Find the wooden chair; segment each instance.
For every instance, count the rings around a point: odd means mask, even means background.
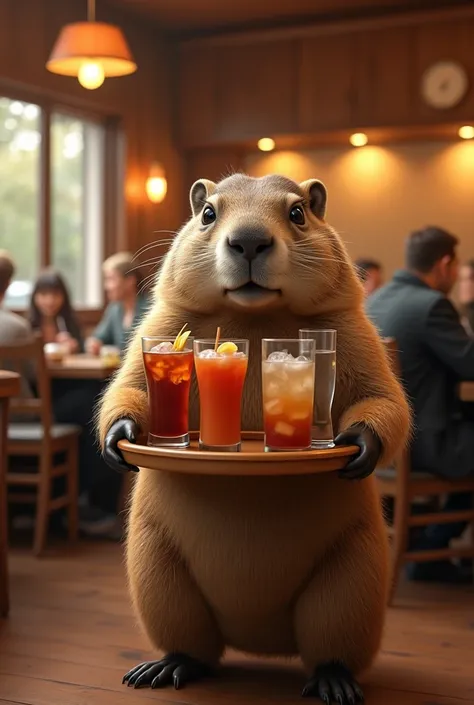
[[[8,546],[7,527],[6,470],[7,460],[6,453],[8,418],[8,411],[9,399],[14,396],[18,395],[20,388],[20,380],[18,375],[14,373],[0,370],[0,618],[7,617],[9,609],[8,561],[7,558]]]
[[[465,521],[474,525],[474,510],[450,512],[432,512],[415,515],[411,513],[416,499],[424,496],[435,497],[440,501],[443,495],[458,492],[474,493],[474,477],[460,480],[441,479],[430,473],[417,471],[411,468],[409,447],[400,451],[393,468],[379,469],[376,472],[381,497],[390,497],[394,499],[395,505],[393,525],[388,529],[392,539],[393,557],[392,586],[389,603],[393,602],[401,569],[406,562],[423,562],[461,557],[474,557],[474,534],[470,546],[459,548],[450,547],[436,550],[408,551],[410,528],[435,524]],[[400,377],[400,369],[396,341],[385,338],[384,342],[395,373]]]
[[[35,369],[38,398],[17,398],[10,401],[10,420],[7,436],[7,458],[28,456],[38,458],[38,469],[33,471],[7,471],[8,502],[20,504],[36,504],[36,516],[34,540],[34,552],[37,556],[45,549],[49,519],[52,512],[64,507],[68,508],[68,536],[71,541],[77,538],[78,526],[78,436],[81,431],[80,427],[67,424],[53,424],[52,417],[50,377],[43,350],[43,342],[39,337],[30,342],[12,346],[0,346],[0,362],[4,360],[6,368],[15,368],[25,374],[25,369]],[[66,492],[59,497],[52,498],[53,481],[61,476],[66,479]],[[12,422],[12,418],[23,414],[34,415],[34,421]],[[30,487],[36,490],[31,493],[10,491],[10,488]],[[62,455],[65,459],[57,462],[57,455]]]

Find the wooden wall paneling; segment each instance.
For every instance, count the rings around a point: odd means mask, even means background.
[[[356,97],[354,117],[356,125],[365,126],[378,125],[389,125],[393,126],[409,124],[412,120],[416,103],[417,77],[415,69],[415,52],[416,32],[413,27],[360,32],[355,35]]]
[[[221,148],[219,149],[207,149],[190,151],[186,156],[186,173],[185,198],[189,201],[189,189],[195,181],[201,178],[205,178],[214,181],[218,181],[230,174],[244,170],[244,158],[247,151],[243,148]]]
[[[278,133],[291,133],[297,130],[297,93],[298,89],[297,72],[297,43],[293,40],[272,43],[222,47],[217,56],[217,94],[218,116],[217,141],[231,141],[235,139],[256,139]]]
[[[221,52],[216,48],[190,47],[183,46],[178,57],[178,73],[179,89],[176,95],[178,110],[178,138],[183,147],[193,147],[201,145],[212,144],[216,137],[217,105],[216,77],[217,65]]]
[[[474,20],[467,19],[463,21],[448,23],[437,23],[421,25],[417,28],[417,50],[414,69],[418,78],[416,105],[417,115],[420,121],[427,122],[434,122],[464,120],[472,120],[474,116]],[[469,87],[467,95],[458,106],[447,110],[439,110],[429,107],[423,100],[421,94],[421,78],[424,71],[434,63],[442,60],[453,60],[462,64],[467,71],[469,80]]]
[[[310,133],[320,130],[345,128],[354,124],[356,107],[356,40],[354,35],[334,35],[300,39],[300,64],[298,74],[299,104],[299,132]]]

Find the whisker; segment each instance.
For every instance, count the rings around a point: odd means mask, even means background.
[[[135,254],[133,260],[145,252],[150,249],[168,244],[172,244],[175,240],[168,238],[166,239],[158,240],[154,242],[143,245]]]

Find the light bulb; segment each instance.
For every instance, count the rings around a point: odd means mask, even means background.
[[[275,142],[273,139],[269,138],[261,138],[258,142],[257,144],[258,148],[262,151],[272,151],[275,147]]]
[[[82,63],[79,69],[78,78],[79,83],[85,88],[91,90],[97,89],[99,87],[103,84],[105,77],[104,71],[102,66],[100,63],[92,61],[87,61]]]
[[[368,142],[368,138],[366,134],[364,133],[355,133],[350,136],[349,140],[352,146],[358,147],[365,146]]]
[[[473,139],[474,137],[474,126],[467,125],[459,128],[458,133],[459,137],[463,139]]]
[[[150,176],[147,180],[146,185],[146,189],[147,195],[150,201],[154,203],[161,203],[164,199],[166,195],[167,191],[167,182],[165,176]]]

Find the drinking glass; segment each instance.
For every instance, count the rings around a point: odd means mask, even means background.
[[[262,380],[265,451],[305,450],[311,448],[311,429],[313,413],[314,387],[314,339],[262,339]]]
[[[183,350],[173,350],[174,337],[143,337],[142,342],[142,351],[147,384],[150,420],[148,438],[148,444],[154,446],[185,447],[189,446],[189,395],[193,364],[192,338],[188,338]]]
[[[301,339],[313,339],[315,343],[315,376],[314,417],[312,433],[312,447],[321,449],[334,447],[332,419],[331,413],[335,389],[336,375],[336,330],[299,329],[299,334]]]
[[[200,430],[199,447],[206,450],[217,451],[241,451],[241,405],[243,389],[248,365],[249,341],[224,339],[219,340],[219,347],[227,343],[233,343],[237,350],[231,348],[226,352],[215,352],[215,339],[194,340],[195,364],[199,390],[200,404]]]

